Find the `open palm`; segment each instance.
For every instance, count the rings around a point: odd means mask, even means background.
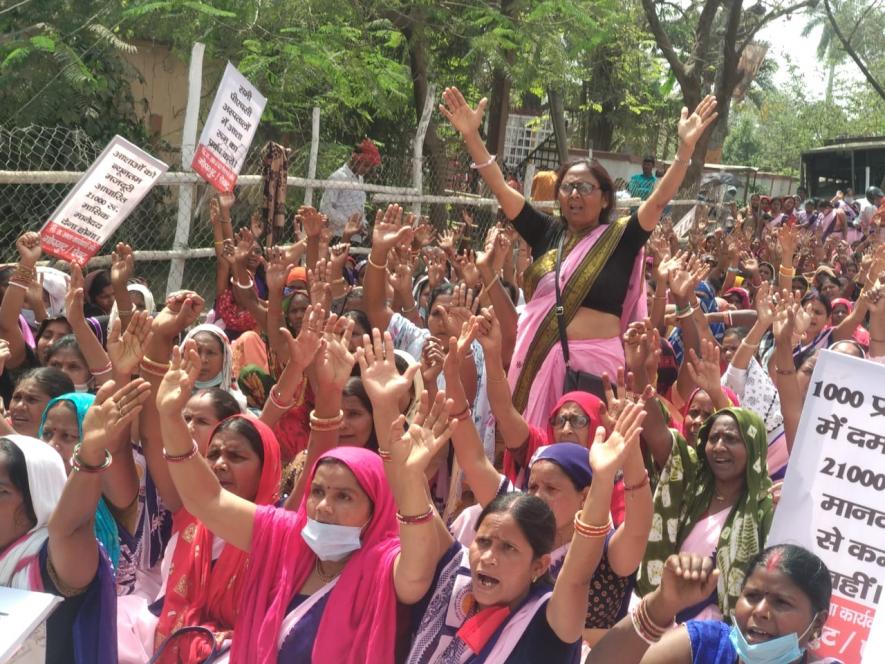
[[[690,116],[687,108],[683,107],[678,125],[678,135],[681,141],[687,145],[694,146],[706,130],[715,120],[718,116],[716,110],[717,99],[712,95],[707,95],[698,105]]]
[[[477,131],[481,125],[487,103],[487,98],[482,98],[475,109],[470,107],[459,90],[455,87],[444,89],[443,96],[444,103],[439,105],[439,109],[457,131],[463,135],[469,133]]]

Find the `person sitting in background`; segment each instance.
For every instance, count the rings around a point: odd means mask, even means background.
[[[642,166],[642,172],[635,174],[631,177],[627,186],[628,192],[634,197],[643,200],[647,199],[656,185],[657,179],[654,174],[655,160],[654,156],[647,156],[643,159]]]

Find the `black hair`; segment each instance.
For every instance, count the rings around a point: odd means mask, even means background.
[[[367,315],[362,310],[356,309],[350,309],[342,314],[341,317],[349,319],[354,321],[354,323],[367,333],[371,335],[372,327],[371,323]]]
[[[230,417],[220,423],[215,432],[216,434],[225,431],[230,431],[244,437],[248,442],[254,453],[256,454],[263,465],[264,461],[264,447],[259,433],[249,420],[243,417]]]
[[[723,340],[725,336],[735,336],[739,339],[742,340],[746,337],[749,332],[747,328],[743,327],[735,326],[726,329],[723,335]]]
[[[372,415],[374,409],[360,377],[350,377],[342,390],[342,396],[349,396],[357,398],[365,409]],[[372,430],[369,438],[365,445],[365,448],[374,451],[378,450],[377,438],[373,421]]]
[[[790,544],[781,544],[769,547],[760,552],[751,560],[745,582],[756,568],[763,566],[769,569],[776,569],[787,576],[808,598],[815,614],[829,610],[832,591],[832,582],[830,573],[824,562],[815,554],[802,547]]]
[[[843,354],[850,355],[864,359],[867,357],[867,351],[862,344],[861,344],[855,339],[850,338],[834,341],[828,347],[829,350],[833,350],[838,346],[842,344],[847,344],[853,346],[857,354],[836,350],[833,352],[840,352]]]
[[[430,294],[427,307],[428,317],[432,310],[436,299],[442,295],[453,295],[455,287],[453,283],[444,283],[433,288]]]
[[[101,269],[90,274],[96,275],[92,277],[87,290],[86,295],[90,303],[94,303],[95,298],[107,287],[112,285],[109,271],[105,269]],[[91,275],[87,275],[89,278]]]
[[[554,192],[557,196],[564,177],[571,168],[581,165],[586,166],[595,179],[598,181],[603,199],[607,202],[607,206],[601,208],[599,215],[599,224],[605,224],[609,223],[611,216],[614,212],[616,205],[613,182],[607,170],[599,164],[587,158],[580,158],[582,159],[572,160],[567,162],[558,168]]]
[[[218,387],[213,387],[195,391],[192,397],[205,395],[209,397],[215,417],[220,421],[242,412],[240,405],[231,393]]]
[[[643,163],[650,162],[653,164],[657,163],[656,162],[656,158],[652,155],[648,155],[643,158]]]
[[[517,524],[525,537],[531,545],[535,558],[548,554],[552,551],[556,532],[555,516],[549,506],[538,497],[519,492],[511,492],[496,497],[483,509],[478,518],[476,526],[477,532],[485,518],[491,514],[502,513],[509,513]]]
[[[50,346],[46,354],[46,362],[48,363],[55,354],[63,350],[71,350],[75,351],[84,364],[88,369],[88,363],[80,348],[76,338],[74,334],[69,334],[55,340]]]
[[[49,325],[56,322],[63,322],[71,330],[71,326],[67,319],[64,315],[53,317],[46,317],[40,324],[35,335],[35,341],[39,341]]]
[[[6,457],[3,462],[11,483],[22,495],[24,513],[30,524],[37,524],[37,518],[35,513],[28,480],[27,465],[24,454],[18,446],[7,438],[0,438],[0,453]]]
[[[827,297],[817,290],[811,290],[803,296],[800,302],[803,309],[808,302],[819,302],[824,306],[827,317],[829,317],[832,313],[832,306],[828,297]]]
[[[39,389],[51,399],[64,394],[74,392],[75,388],[74,383],[68,375],[59,369],[54,367],[38,367],[28,371],[20,376],[15,386],[21,385],[25,380],[30,380],[34,381]]]

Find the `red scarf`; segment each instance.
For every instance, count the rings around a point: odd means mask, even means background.
[[[181,627],[203,625],[215,633],[219,641],[229,634],[235,623],[249,563],[249,555],[232,545],[225,545],[217,561],[212,565],[212,533],[187,511],[181,508],[174,516],[174,530],[178,535],[167,585],[163,609],[155,635],[155,648]],[[271,428],[251,416],[235,415],[231,417],[245,419],[256,429],[262,441],[264,458],[258,490],[254,501],[256,505],[266,505],[275,503],[281,474],[280,449]],[[201,662],[211,653],[211,645],[200,635],[184,634],[167,647],[158,662],[164,664]]]

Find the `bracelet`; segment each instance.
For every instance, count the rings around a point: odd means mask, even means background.
[[[121,319],[124,318],[130,318],[137,312],[137,308],[134,304],[131,309],[127,311],[118,311],[118,315]]]
[[[392,458],[390,451],[381,449],[379,448],[377,452],[379,456],[383,462],[389,462]]]
[[[624,491],[629,492],[638,490],[650,484],[649,472],[645,470],[643,479],[634,485],[630,485],[624,484]]]
[[[321,432],[329,432],[339,430],[343,422],[344,416],[343,410],[339,410],[339,414],[331,418],[318,418],[315,414],[315,410],[311,410],[309,417],[309,424],[312,431]]]
[[[405,314],[406,313],[410,313],[416,310],[417,308],[417,304],[413,302],[413,305],[410,307],[401,309],[401,313]]]
[[[741,270],[737,267],[728,267],[727,270],[728,273],[738,274]]]
[[[241,289],[246,290],[251,290],[255,285],[254,279],[250,279],[248,284],[241,284],[238,279],[234,279],[235,285]]]
[[[796,373],[796,369],[795,368],[785,369],[777,368],[776,371],[777,374],[786,376],[788,375],[792,375]]]
[[[582,536],[589,538],[595,538],[606,537],[613,527],[612,521],[610,515],[606,524],[600,526],[596,526],[584,523],[580,518],[582,510],[580,510],[575,514],[574,525],[575,532]]]
[[[677,312],[676,315],[676,319],[685,319],[690,317],[695,313],[696,309],[693,307],[689,306],[687,310],[685,310],[681,313]]]
[[[216,241],[212,244],[216,247],[219,247],[224,245],[224,242],[222,241]]]
[[[686,307],[682,307],[677,304],[675,313],[677,316],[681,314],[683,314],[691,310],[691,308],[692,308],[690,304],[685,306]]]
[[[432,520],[434,515],[434,509],[429,504],[428,509],[425,513],[415,516],[406,516],[397,511],[396,516],[397,521],[402,525],[418,525],[426,523]]]
[[[630,613],[632,625],[636,633],[647,645],[652,646],[658,641],[645,633],[639,620],[638,614],[641,601]]]
[[[794,277],[796,273],[796,268],[785,268],[781,265],[779,268],[779,275],[786,277]]]
[[[169,361],[165,362],[160,362],[155,360],[151,358],[145,354],[142,358],[142,363],[150,365],[156,369],[168,370],[171,364]]]
[[[276,407],[282,410],[289,410],[294,406],[296,401],[294,398],[287,404],[283,403],[278,395],[279,390],[277,386],[274,386],[270,391],[269,398],[272,404]]]
[[[732,313],[729,309],[725,313],[727,326],[731,327],[733,326]]]
[[[643,598],[631,613],[631,621],[638,636],[649,645],[653,645],[661,639],[664,634],[669,628],[664,628],[658,625],[648,616],[647,599]]]
[[[478,164],[475,162],[471,162],[470,167],[471,169],[478,170],[489,166],[496,162],[496,155],[491,155],[488,161]]]
[[[367,257],[367,261],[368,265],[377,269],[384,270],[386,271],[386,265],[382,265],[374,262],[371,257],[371,253]]]
[[[70,460],[70,464],[73,471],[92,473],[101,473],[109,468],[113,459],[111,453],[106,449],[104,450],[105,454],[105,460],[101,465],[97,466],[87,464],[82,461],[79,455],[82,445],[80,442],[74,448],[72,456]]]
[[[678,159],[680,158],[675,158],[672,160],[672,164],[683,164],[689,167],[692,163],[692,159],[690,157],[688,160]]]
[[[754,350],[758,349],[761,345],[759,343],[755,344],[752,344],[746,341],[746,339],[742,339],[741,343],[749,348],[753,349]]]
[[[24,284],[13,278],[10,278],[9,282],[9,285],[14,286],[26,291],[29,290],[29,285]]]
[[[148,375],[156,377],[162,378],[166,375],[166,370],[157,370],[146,364],[142,361],[139,366],[139,368],[142,374]]]
[[[111,372],[113,368],[112,364],[109,361],[106,366],[99,370],[90,370],[91,375],[95,377],[101,376]]]
[[[471,417],[471,410],[469,404],[465,406],[464,410],[457,414],[452,416],[452,419],[459,422]]]
[[[167,452],[165,448],[163,450],[163,455],[166,461],[170,463],[177,463],[186,461],[198,455],[199,451],[196,442],[192,442],[192,448],[186,453],[174,455]]]

